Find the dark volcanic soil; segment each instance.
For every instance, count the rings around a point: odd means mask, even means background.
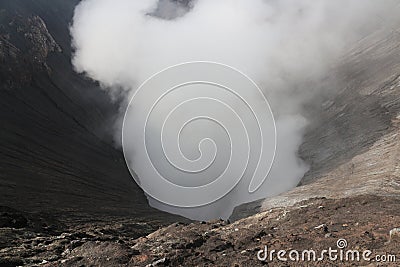
[[[77,0],[58,0],[54,1],[36,0],[17,0],[15,1],[0,1],[0,118],[1,125],[0,138],[0,204],[26,211],[56,212],[60,213],[67,212],[102,212],[106,214],[137,217],[151,216],[155,214],[164,214],[150,208],[145,197],[128,172],[121,151],[114,147],[111,136],[113,131],[108,126],[118,110],[118,103],[112,103],[107,94],[95,83],[74,72],[71,62],[71,41],[68,28]],[[174,220],[174,216],[164,215]]]
[[[102,213],[88,215],[87,213],[62,214],[48,213],[28,213],[5,207],[0,207],[0,266],[35,266],[49,262],[50,267],[57,263],[61,263],[62,259],[72,258],[68,265],[73,265],[81,259],[81,256],[71,256],[78,251],[77,247],[81,249],[91,244],[95,244],[101,246],[110,246],[115,249],[120,248],[126,248],[124,244],[128,244],[138,237],[144,236],[166,225],[164,217],[155,215],[152,219],[148,218],[142,219],[133,217],[131,218],[119,216],[106,216]],[[102,254],[101,258],[106,255],[105,251],[101,250],[96,253]],[[133,255],[134,251],[127,254]]]
[[[35,223],[29,219],[26,228],[1,228],[0,233],[0,246],[6,243],[13,244],[5,249],[0,250],[0,266],[11,266],[15,263],[31,266],[38,264],[42,266],[344,266],[376,266],[377,262],[373,258],[378,255],[395,255],[400,262],[400,236],[393,235],[390,241],[389,231],[400,225],[400,198],[369,196],[360,196],[352,198],[338,200],[324,199],[313,199],[300,203],[294,207],[273,209],[233,223],[218,221],[204,223],[174,224],[156,231],[144,237],[136,238],[151,232],[155,229],[137,221],[108,218],[111,224],[93,221],[79,225],[72,224],[61,229],[34,230]],[[361,252],[368,249],[372,251],[371,262],[363,261],[332,261],[327,258],[319,262],[279,262],[275,256],[273,261],[260,262],[257,258],[257,252],[267,244],[269,250],[276,249],[297,250],[312,249],[318,252],[328,248],[337,249],[336,243],[338,239],[346,239],[348,245],[346,249],[357,250]],[[398,263],[386,263],[381,266],[398,266]]]

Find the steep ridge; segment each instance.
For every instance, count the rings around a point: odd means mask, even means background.
[[[2,129],[0,133],[0,204],[26,211],[71,212],[95,212],[143,217],[150,216],[173,217],[150,208],[143,193],[130,176],[120,150],[114,148],[106,126],[117,112],[118,103],[112,103],[106,93],[100,90],[97,84],[75,73],[71,64],[71,43],[68,26],[72,18],[74,8],[79,0],[61,1],[48,1],[19,0],[15,1],[0,1],[0,118]]]
[[[311,164],[311,168],[302,181],[301,186],[288,193],[277,198],[264,201],[264,207],[269,207],[271,202],[278,203],[285,199],[292,203],[312,197],[328,197],[332,198],[352,196],[362,194],[373,194],[387,196],[397,196],[400,192],[399,154],[400,112],[400,33],[395,30],[390,31],[381,31],[365,38],[358,43],[356,48],[343,60],[343,65],[338,67],[338,74],[344,86],[332,100],[326,102],[321,112],[320,119],[312,125],[299,152]]]
[[[237,207],[231,219],[242,218],[272,207],[291,205],[299,201],[315,197],[345,197],[358,194],[367,194],[390,195],[398,193],[399,172],[398,174],[399,151],[398,142],[400,107],[400,35],[398,30],[398,23],[391,29],[383,28],[361,39],[342,59],[340,65],[336,66],[320,85],[327,93],[322,105],[316,107],[313,103],[321,103],[321,99],[311,100],[307,115],[312,123],[308,128],[298,154],[310,165],[310,169],[303,178],[298,187],[287,193]]]

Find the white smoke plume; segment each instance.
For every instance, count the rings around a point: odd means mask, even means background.
[[[247,74],[259,85],[270,102],[277,123],[277,152],[275,161],[268,178],[268,186],[262,186],[255,194],[241,193],[246,184],[240,184],[226,196],[213,204],[196,208],[178,208],[165,205],[149,197],[150,204],[157,208],[195,219],[228,218],[234,207],[243,203],[278,194],[296,186],[308,168],[297,155],[298,148],[302,141],[303,130],[307,122],[302,116],[302,105],[320,91],[318,87],[307,88],[304,84],[322,79],[347,48],[382,22],[382,15],[389,10],[397,1],[355,0],[324,1],[306,0],[200,0],[195,1],[151,0],[83,0],[76,8],[71,29],[74,52],[73,63],[76,70],[99,82],[114,97],[124,96],[126,104],[140,84],[150,76],[169,66],[190,61],[211,61],[226,64],[236,68]],[[116,136],[120,136],[120,130],[116,130]]]

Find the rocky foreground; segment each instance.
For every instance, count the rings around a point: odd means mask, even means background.
[[[111,216],[107,217],[102,214],[77,214],[75,210],[72,215],[66,212],[57,214],[53,213],[28,213],[2,206],[0,210],[0,266],[36,266],[40,265],[47,266],[80,266],[89,264],[118,266],[130,261],[131,257],[137,252],[129,248],[135,244],[136,239],[151,233],[167,224],[162,217],[150,219],[146,218],[127,218]]]
[[[22,214],[14,210],[2,208],[0,235],[0,266],[184,266],[397,266],[400,261],[400,229],[396,229],[400,224],[400,199],[396,197],[384,197],[366,195],[349,198],[344,198],[336,200],[323,198],[311,199],[286,208],[275,208],[235,222],[222,221],[183,223],[177,223],[155,230],[163,225],[158,222],[139,222],[126,219],[108,218],[109,223],[105,223],[107,217],[98,222],[92,219],[88,224],[83,216],[81,224],[66,223],[62,225],[55,219]],[[289,262],[279,261],[275,253],[271,262],[269,258],[264,261],[258,260],[257,255],[266,245],[269,250],[296,250],[300,253],[304,250],[316,250],[316,261],[311,257],[311,261],[292,261],[287,257]],[[357,250],[360,254],[367,249],[373,251],[366,262],[360,255],[360,261],[345,258],[333,260],[326,255],[324,259],[319,261],[321,251],[330,248],[338,250],[337,243],[339,239],[346,239],[347,247],[343,248],[344,254],[348,250]],[[386,263],[378,262],[386,256]]]

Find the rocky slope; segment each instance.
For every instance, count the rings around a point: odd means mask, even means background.
[[[128,228],[132,226],[131,238],[136,238],[168,223],[181,220],[181,218],[152,209],[147,203],[147,199],[131,177],[126,167],[121,151],[114,147],[110,137],[104,127],[117,111],[117,103],[112,103],[107,95],[100,90],[97,84],[75,73],[70,62],[71,56],[71,43],[68,27],[74,8],[78,1],[17,1],[0,1],[0,120],[1,124],[0,141],[0,266],[13,266],[17,262],[21,265],[36,261],[15,261],[7,256],[21,252],[18,259],[25,259],[38,254],[41,249],[29,252],[20,247],[22,240],[30,239],[38,235],[58,234],[77,224],[118,222],[130,217]],[[136,229],[135,223],[141,223]]]
[[[41,212],[40,211],[65,213],[78,211],[137,216],[141,217],[149,215],[165,216],[148,207],[146,198],[130,176],[126,168],[121,151],[114,148],[109,134],[104,130],[107,123],[117,111],[117,103],[110,102],[109,97],[99,89],[98,85],[75,73],[70,62],[71,56],[71,43],[68,26],[73,14],[73,10],[78,1],[20,1],[1,1],[0,6],[0,117],[2,128],[0,135],[0,204],[26,211]]]
[[[0,133],[0,266],[11,266],[41,263],[42,259],[55,260],[60,257],[61,247],[54,246],[54,251],[46,252],[39,242],[51,243],[54,238],[71,228],[68,238],[75,242],[75,237],[90,237],[89,231],[97,233],[106,228],[110,236],[116,236],[115,232],[126,232],[131,239],[147,234],[169,223],[184,219],[150,208],[147,200],[128,172],[121,152],[113,146],[111,139],[104,127],[117,111],[118,103],[112,103],[107,95],[100,90],[98,85],[74,72],[71,63],[71,43],[68,26],[73,14],[73,10],[78,1],[17,1],[0,1],[0,118],[2,129]]]
[[[383,28],[360,40],[349,53],[344,56],[340,65],[336,66],[320,85],[328,93],[322,105],[316,107],[313,103],[321,103],[320,99],[310,102],[310,111],[306,114],[312,123],[309,127],[299,151],[300,156],[310,165],[310,169],[301,181],[300,186],[289,192],[276,197],[243,205],[235,210],[232,219],[242,218],[260,211],[273,207],[292,204],[313,197],[325,197],[334,198],[360,194],[373,194],[389,196],[399,194],[399,165],[400,97],[400,36],[398,23],[391,29]]]

